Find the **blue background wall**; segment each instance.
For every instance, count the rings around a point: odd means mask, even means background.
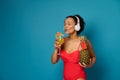
[[[120,47],[120,31],[119,33],[120,27],[120,1],[118,0],[0,0],[0,80],[62,80],[63,64],[62,60],[61,60],[55,65],[51,64],[51,57],[54,47],[55,34],[58,30],[63,32],[63,23],[66,16],[70,15],[79,14],[83,17],[86,22],[86,26],[85,30],[82,34],[86,35],[92,43],[95,53],[97,57],[97,60],[95,64],[92,68],[86,69],[87,73],[88,80],[120,80],[119,73],[120,75]]]

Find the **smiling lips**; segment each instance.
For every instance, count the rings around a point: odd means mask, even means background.
[[[64,31],[67,31],[67,29],[64,29]]]
[[[70,29],[72,28],[68,29],[64,29],[64,31],[72,30]]]

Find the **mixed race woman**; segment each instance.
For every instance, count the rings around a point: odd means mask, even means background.
[[[65,33],[69,35],[69,36],[64,38],[64,44],[62,45],[59,44],[59,42],[55,41],[54,46],[54,48],[55,46],[54,51],[51,58],[52,63],[54,64],[58,62],[60,58],[63,60],[64,64],[64,78],[62,79],[67,80],[86,80],[86,74],[84,69],[90,67],[94,65],[92,64],[94,64],[96,60],[96,55],[95,57],[94,51],[92,47],[92,45],[89,40],[86,40],[87,47],[89,51],[91,59],[90,57],[90,64],[88,65],[84,64],[86,63],[81,64],[79,61],[80,57],[79,59],[80,55],[80,51],[82,48],[80,44],[81,40],[81,37],[79,35],[84,29],[85,23],[83,19],[80,15],[70,15],[72,16],[67,16],[64,22],[64,29]],[[59,48],[61,48],[60,55],[58,55],[59,53]]]

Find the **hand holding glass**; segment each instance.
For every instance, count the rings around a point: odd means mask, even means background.
[[[57,55],[60,55],[61,46],[64,42],[64,37],[63,39],[64,35],[60,32],[57,32],[56,35],[56,41],[59,42],[60,46],[59,50],[59,54]]]

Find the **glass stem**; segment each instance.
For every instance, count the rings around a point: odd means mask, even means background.
[[[60,54],[61,48],[60,46],[58,53],[59,56]]]

